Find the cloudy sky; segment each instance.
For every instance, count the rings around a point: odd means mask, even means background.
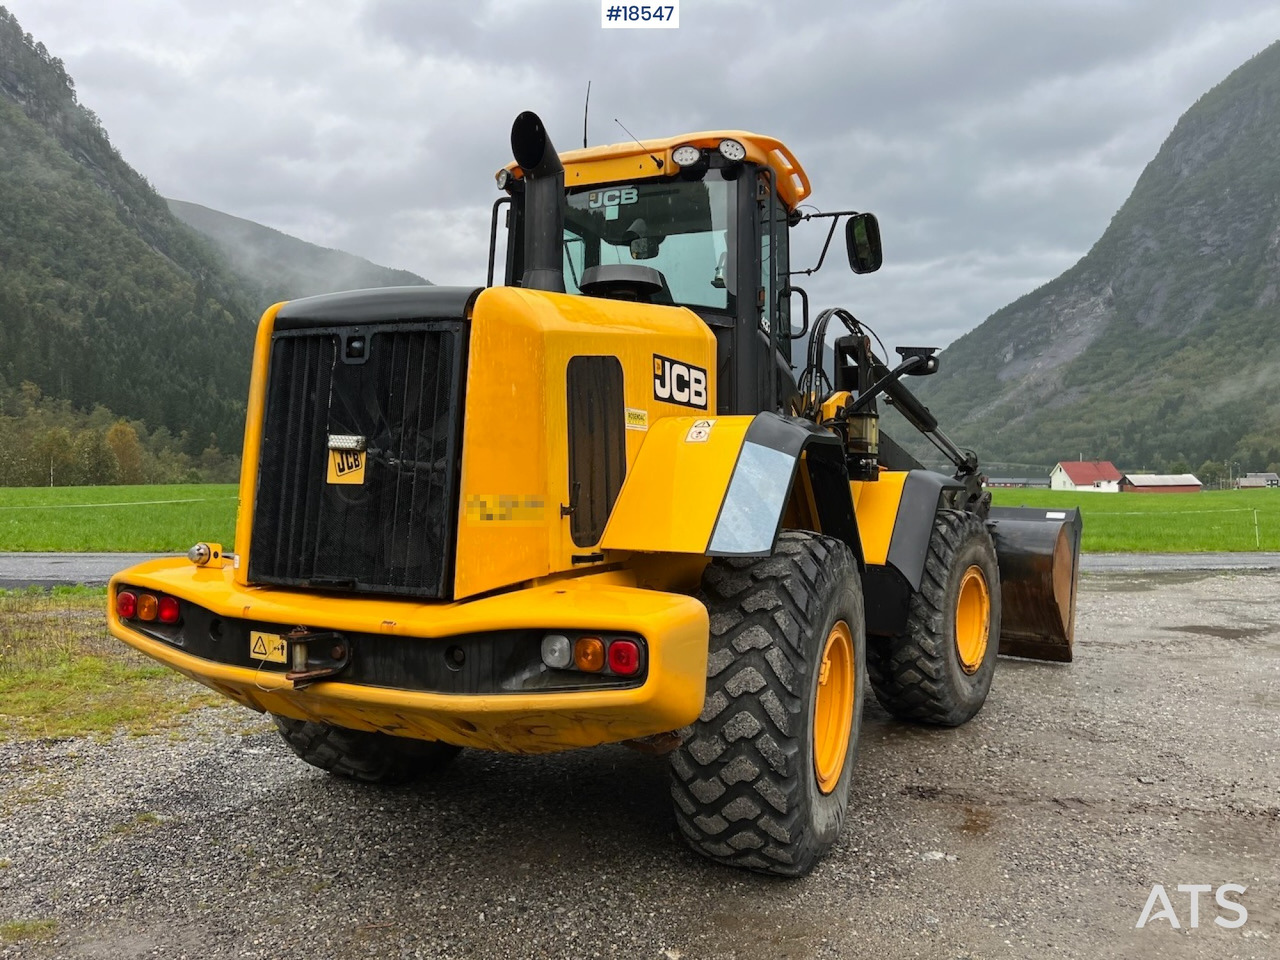
[[[494,171],[508,159],[510,121],[523,108],[540,112],[560,150],[580,146],[585,85],[591,79],[590,143],[626,140],[614,117],[642,139],[710,128],[748,128],[787,142],[810,173],[817,207],[873,210],[881,219],[887,266],[875,276],[855,277],[833,260],[808,285],[816,305],[845,304],[893,343],[947,343],[1006,303],[1057,275],[1090,248],[1183,111],[1236,67],[1280,37],[1280,3],[1248,0],[905,0],[682,0],[678,30],[602,30],[597,0],[2,0],[30,32],[62,60],[126,159],[166,196],[193,201],[446,283],[483,282]],[[792,232],[797,267],[820,246],[821,229],[811,223]]]

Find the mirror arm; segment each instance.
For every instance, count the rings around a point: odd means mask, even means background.
[[[824,244],[818,263],[810,269],[789,271],[789,275],[811,275],[819,270],[823,263],[840,218],[846,216],[856,215],[860,211],[850,210],[817,213],[797,215],[793,215],[790,225],[795,225],[802,221],[823,218],[831,218],[832,223]]]
[[[818,263],[811,269],[791,271],[789,275],[811,275],[821,268],[838,224],[838,215],[835,215],[832,220],[831,226],[823,246]],[[807,219],[810,217],[806,217],[802,219]]]

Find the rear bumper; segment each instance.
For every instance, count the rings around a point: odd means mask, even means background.
[[[150,561],[116,574],[107,593],[110,633],[145,654],[249,707],[300,719],[516,753],[540,753],[643,737],[674,730],[691,722],[701,711],[705,694],[708,624],[705,606],[692,598],[583,577],[467,602],[445,604],[375,598],[356,598],[236,584],[230,568],[200,568],[177,558]],[[297,627],[342,633],[350,639],[353,662],[380,638],[395,638],[400,650],[412,649],[415,660],[443,657],[459,638],[488,631],[543,630],[582,630],[639,634],[647,646],[647,669],[642,682],[602,689],[467,693],[447,693],[410,689],[382,680],[378,684],[325,679],[299,689],[275,665],[245,666],[238,646],[233,654],[210,656],[209,644],[186,643],[177,627],[169,641],[117,616],[115,598],[121,583],[170,595],[232,624],[287,633]]]

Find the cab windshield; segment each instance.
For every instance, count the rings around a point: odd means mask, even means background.
[[[718,170],[709,170],[701,181],[666,179],[579,188],[569,192],[565,214],[564,277],[566,292],[578,293],[584,269],[604,264],[635,263],[659,271],[667,288],[654,302],[670,302],[698,309],[729,313],[733,310],[735,252],[733,238],[731,183],[722,179]]]

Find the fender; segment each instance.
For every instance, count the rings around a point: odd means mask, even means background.
[[[910,471],[903,486],[886,560],[887,564],[895,568],[907,581],[914,592],[919,590],[938,506],[945,490],[964,490],[963,484],[945,475],[924,469]]]
[[[908,472],[902,485],[891,533],[883,562],[868,564],[863,575],[868,630],[871,634],[893,636],[905,631],[911,595],[919,590],[923,575],[935,518],[944,491],[965,489],[962,484],[946,475],[918,468]]]
[[[652,426],[624,483],[600,545],[605,549],[714,556],[767,556],[772,553],[793,493],[808,496],[822,533],[846,542],[863,569],[863,556],[841,442],[836,435],[802,419],[763,413],[753,416],[663,418]]]

